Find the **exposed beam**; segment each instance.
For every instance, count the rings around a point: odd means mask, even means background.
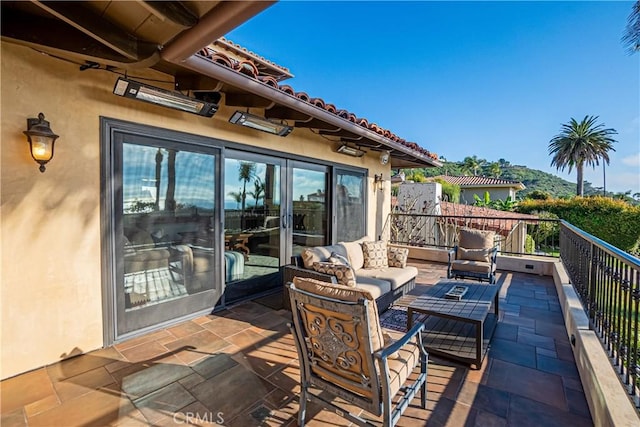
[[[308,122],[312,120],[312,117],[307,114],[288,108],[280,106],[275,106],[265,111],[265,117],[268,118],[293,121],[300,122]]]
[[[138,61],[150,56],[158,50],[158,46],[148,43],[138,41],[134,36],[120,29],[92,11],[79,2],[67,2],[47,1],[47,2],[32,0],[35,4],[52,15],[111,49],[129,60]],[[48,32],[55,37],[55,34]]]
[[[271,108],[275,103],[274,101],[255,95],[248,93],[225,93],[225,104],[229,106],[239,107],[254,108]]]
[[[168,20],[185,28],[190,28],[197,24],[199,18],[180,1],[151,1],[139,0],[144,7],[156,16],[164,21]]]
[[[154,51],[148,56],[135,61],[121,55],[80,31],[64,23],[59,20],[40,15],[31,14],[14,8],[7,8],[2,10],[2,23],[1,30],[3,39],[54,55],[71,59],[79,62],[90,61],[127,69],[151,67],[159,61],[159,51]]]
[[[222,1],[201,18],[198,24],[182,33],[179,37],[167,45],[160,55],[166,61],[178,64],[190,57],[201,49],[219,38],[273,4],[275,0],[265,1]]]

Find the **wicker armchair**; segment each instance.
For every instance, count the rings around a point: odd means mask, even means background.
[[[385,345],[379,322],[377,308],[371,295],[365,290],[338,285],[333,285],[312,279],[295,277],[293,282],[288,285],[294,323],[290,325],[300,360],[301,386],[300,407],[298,423],[304,427],[307,401],[313,401],[361,426],[370,426],[374,425],[361,417],[335,405],[327,395],[338,397],[376,416],[382,416],[383,426],[394,426],[419,390],[421,390],[421,407],[426,408],[427,354],[422,344],[421,335],[424,326],[420,322],[399,340]],[[405,386],[408,378],[419,364],[420,370],[416,380]],[[392,399],[402,390],[398,403],[392,406]],[[325,392],[320,394],[312,393],[313,389]]]

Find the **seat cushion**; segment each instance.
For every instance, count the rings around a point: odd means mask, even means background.
[[[357,276],[356,274],[356,286],[361,289],[368,291],[376,299],[383,295],[391,290],[391,283],[388,281],[369,277]]]
[[[411,374],[414,368],[419,364],[420,350],[416,340],[414,338],[397,352],[388,357],[390,395],[395,396]],[[391,340],[386,337],[385,345],[388,346],[394,341],[401,338],[403,334],[392,331],[386,335],[390,336]]]
[[[483,249],[492,248],[494,244],[495,233],[491,231],[487,231],[465,228],[459,230],[459,246],[468,249]]]
[[[473,272],[480,273],[484,273],[488,274],[492,272],[492,266],[491,263],[478,261],[466,260],[455,260],[451,262],[452,270]],[[493,269],[495,272],[495,266],[494,264]]]
[[[364,269],[375,269],[388,267],[387,242],[380,240],[378,241],[366,241],[361,243],[364,260]]]
[[[408,266],[404,268],[389,267],[378,269],[362,269],[356,272],[356,280],[357,286],[361,286],[365,279],[374,279],[384,281],[390,283],[390,288],[395,290],[409,281],[417,277],[418,271],[416,267]]]

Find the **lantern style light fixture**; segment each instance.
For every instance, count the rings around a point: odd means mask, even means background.
[[[54,154],[54,145],[56,140],[59,136],[54,133],[51,129],[48,121],[44,120],[45,116],[42,112],[38,114],[38,118],[27,118],[27,130],[22,132],[27,136],[30,148],[30,152],[33,159],[40,164],[39,170],[43,173],[45,170],[45,164],[51,160]]]
[[[380,155],[380,161],[381,165],[385,165],[389,162],[390,158],[390,152],[385,150],[386,151],[382,151]]]

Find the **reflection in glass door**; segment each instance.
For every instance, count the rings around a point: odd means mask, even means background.
[[[290,232],[292,245],[290,250],[292,255],[299,255],[305,247],[321,246],[329,243],[329,225],[328,172],[328,167],[306,164],[291,160],[289,191],[291,207],[290,223],[291,221]]]
[[[279,271],[281,263],[281,219],[283,214],[281,210],[281,175],[282,169],[280,160],[247,153],[233,152],[230,150],[226,152],[225,164],[224,199],[225,249],[224,253],[225,263],[225,304],[271,291],[281,286]]]
[[[115,135],[115,181],[122,185],[115,189],[116,248],[117,270],[115,295],[117,312],[116,323],[117,338],[135,331],[207,309],[212,309],[224,290],[219,271],[219,231],[220,216],[216,212],[216,173],[219,156],[216,150],[209,149],[198,152],[193,148],[141,136]]]

